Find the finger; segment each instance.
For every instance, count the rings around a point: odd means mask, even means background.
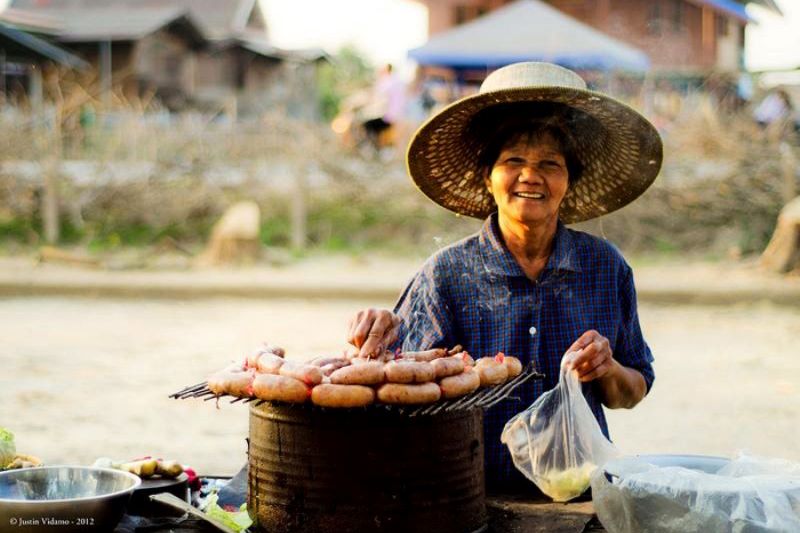
[[[359,355],[363,357],[371,358],[383,352],[383,347],[385,346],[382,335],[370,332],[360,350]]]
[[[579,378],[582,378],[601,366],[606,363],[607,359],[603,354],[597,354],[596,356],[576,367],[575,368]]]
[[[386,311],[381,311],[377,316],[373,325],[371,332],[379,333],[384,339],[388,337],[394,327],[393,313]]]
[[[583,366],[588,362],[594,359],[598,354],[596,344],[590,343],[579,350],[574,357],[571,362],[571,368],[577,369]]]
[[[353,335],[354,342],[352,343],[357,347],[362,347],[364,343],[368,340],[368,335],[371,331],[375,319],[375,315],[374,311],[370,309],[364,313],[355,328]]]
[[[361,342],[361,340],[356,338],[356,331],[358,326],[362,320],[362,312],[360,312],[351,320],[348,333],[348,343],[354,346],[358,346]]]
[[[578,377],[584,382],[589,375],[591,379],[595,379],[607,373],[614,364],[613,354],[606,339],[602,338],[593,344],[598,354],[590,360],[586,362],[583,366],[578,369]]]
[[[347,330],[347,335],[346,339],[349,344],[354,345],[355,340],[354,335],[355,330],[358,319],[358,314],[350,319],[348,323]]]
[[[566,353],[576,353],[579,357],[582,351],[591,344],[592,341],[598,333],[594,330],[588,330],[581,335],[578,339],[574,341]]]
[[[610,363],[604,361],[603,363],[584,374],[579,376],[579,380],[582,382],[588,382],[602,377],[608,373],[611,367]]]

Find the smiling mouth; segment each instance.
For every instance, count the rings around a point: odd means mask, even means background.
[[[527,199],[541,200],[545,198],[544,194],[540,193],[530,192],[515,192],[514,196]]]

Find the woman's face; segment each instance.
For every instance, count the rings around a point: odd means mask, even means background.
[[[516,136],[503,146],[486,179],[486,184],[494,198],[501,216],[522,223],[533,225],[556,223],[560,205],[568,189],[568,172],[565,158],[556,141],[549,132],[533,137],[526,135]]]

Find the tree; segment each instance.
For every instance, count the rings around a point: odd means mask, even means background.
[[[345,45],[332,58],[330,62],[321,66],[319,76],[318,95],[323,118],[328,121],[332,119],[338,114],[341,102],[346,97],[356,91],[367,87],[372,83],[374,76],[374,68],[359,50],[351,45]]]

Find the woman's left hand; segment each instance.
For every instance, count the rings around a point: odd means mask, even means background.
[[[571,364],[571,368],[576,370],[580,381],[587,382],[602,378],[608,375],[618,363],[614,360],[609,340],[594,330],[588,330],[573,343],[568,352],[578,352]]]

